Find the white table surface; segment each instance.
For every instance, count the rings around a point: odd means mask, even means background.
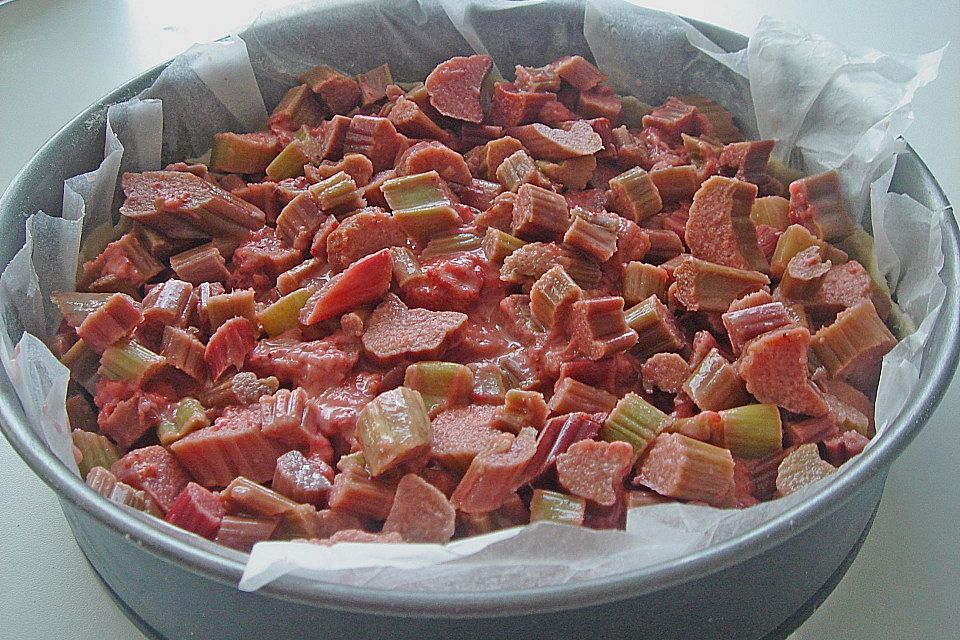
[[[0,189],[5,188],[21,166],[70,118],[124,81],[197,42],[211,40],[252,19],[266,2],[238,0],[220,5],[195,0],[59,2],[55,0],[18,0],[0,6]],[[891,470],[877,520],[858,558],[827,602],[791,637],[795,640],[842,638],[849,640],[959,638],[960,634],[960,510],[956,488],[960,483],[960,428],[955,417],[960,413],[960,384],[954,383],[932,420]],[[144,638],[109,599],[79,552],[53,494],[18,458],[4,438],[0,438],[0,481],[5,503],[0,521],[0,639],[84,639],[139,640]],[[664,10],[674,10],[748,34],[765,12],[845,44],[914,53],[937,49],[960,34],[960,2],[926,0],[918,2],[845,2],[834,0],[794,0],[769,3],[758,0],[720,0],[680,3],[667,0],[644,3]],[[960,201],[960,50],[949,48],[938,81],[920,91],[915,101],[916,122],[906,136],[935,174],[953,204]]]

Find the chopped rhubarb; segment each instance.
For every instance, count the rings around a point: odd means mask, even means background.
[[[225,511],[218,495],[191,481],[179,495],[166,514],[165,520],[170,523],[209,539],[214,539],[220,527]]]
[[[114,463],[110,469],[118,480],[147,493],[165,513],[170,509],[181,492],[190,481],[190,477],[185,469],[167,449],[155,445],[131,451]]]
[[[507,134],[519,140],[534,158],[555,161],[594,154],[603,148],[602,139],[593,129],[587,121],[580,120],[573,123],[569,129],[557,129],[538,123],[514,127],[507,129]]]
[[[678,434],[661,434],[652,445],[637,474],[637,481],[663,495],[679,499],[701,501],[719,507],[732,506],[734,495],[734,461],[728,450]]]
[[[607,506],[614,504],[625,477],[633,465],[633,448],[625,442],[599,442],[591,440],[582,440],[572,444],[565,452],[557,456],[556,465],[559,482],[568,492],[597,504]]]
[[[523,481],[523,473],[536,452],[536,430],[524,427],[514,440],[507,434],[503,442],[498,442],[497,446],[481,453],[474,458],[450,499],[455,508],[466,513],[484,513],[498,508],[506,501],[510,494],[518,488]]]
[[[377,361],[384,363],[395,362],[405,358],[416,359],[435,359],[454,341],[466,322],[467,316],[459,312],[435,311],[419,308],[408,308],[401,300],[391,295],[375,309],[370,319],[368,328],[362,337],[362,344],[367,355]]]
[[[794,327],[781,329],[763,334],[747,345],[738,365],[738,371],[748,389],[760,402],[776,404],[789,411],[817,417],[827,413],[828,408],[820,392],[807,378],[807,352],[811,345],[810,333],[805,327]]]
[[[308,299],[300,313],[300,321],[305,325],[315,324],[381,298],[389,288],[393,273],[391,252],[387,249],[383,249],[355,262],[320,288]]]
[[[821,459],[817,445],[813,444],[805,444],[794,450],[785,457],[777,469],[776,482],[776,488],[778,496],[785,496],[795,492],[808,485],[827,477],[837,471],[834,466]]]
[[[850,234],[854,228],[853,221],[845,208],[838,175],[836,171],[831,171],[793,181],[789,186],[790,198],[790,219],[792,223],[801,224],[806,227],[817,237],[829,241],[840,239]]]
[[[566,200],[560,195],[546,189],[529,184],[524,184],[518,189],[513,211],[512,233],[519,238],[532,241],[546,241],[562,239],[570,222]]]
[[[896,339],[879,317],[873,304],[867,299],[841,312],[833,323],[818,330],[810,342],[810,346],[819,361],[833,377],[844,379],[859,387],[866,387],[878,377],[882,357],[896,346]]]
[[[204,352],[204,359],[212,379],[217,380],[230,366],[240,368],[247,356],[254,348],[257,342],[253,326],[250,321],[244,318],[234,317],[221,325],[209,339]]]
[[[101,350],[108,346],[129,335],[142,319],[141,305],[125,294],[119,293],[113,295],[94,311],[89,314],[77,328],[77,335],[94,349]]]
[[[492,59],[485,55],[474,55],[467,57],[454,57],[440,64],[427,76],[424,85],[430,97],[430,103],[437,111],[446,116],[473,123],[481,123],[484,115],[480,100],[481,87],[492,65]]]
[[[689,213],[684,239],[692,255],[703,260],[739,269],[766,271],[766,262],[759,250],[755,228],[749,214],[757,192],[755,185],[734,179],[715,176],[704,182],[695,195]]]
[[[332,113],[341,114],[347,113],[360,102],[361,96],[360,88],[356,81],[328,66],[323,65],[312,68],[300,75],[300,81],[309,85],[311,89],[329,109]]]
[[[398,483],[392,506],[382,529],[384,533],[399,533],[404,541],[418,543],[445,543],[453,536],[456,522],[456,512],[442,492],[424,479],[414,474],[407,474]]]
[[[490,122],[503,127],[514,127],[533,122],[537,119],[545,106],[556,101],[555,96],[548,92],[537,91],[539,92],[518,91],[514,85],[506,82],[496,82],[494,87],[491,99]]]
[[[436,171],[445,180],[465,185],[470,184],[473,178],[466,163],[461,155],[440,142],[434,141],[423,141],[413,145],[403,151],[397,159],[396,168],[398,176],[413,175],[431,171]]]

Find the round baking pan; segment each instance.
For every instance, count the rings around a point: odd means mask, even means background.
[[[954,217],[945,215],[942,222],[946,299],[929,339],[918,391],[908,398],[901,414],[866,452],[851,461],[836,480],[795,508],[745,534],[690,555],[636,571],[554,587],[462,593],[411,592],[346,586],[286,576],[251,594],[236,589],[246,556],[114,505],[92,492],[51,454],[29,426],[9,379],[0,372],[0,427],[20,456],[57,493],[80,548],[136,623],[158,637],[220,639],[335,637],[356,638],[583,638],[641,634],[648,638],[729,639],[780,638],[801,623],[831,591],[857,552],[872,523],[890,465],[925,424],[944,393],[957,366],[960,275],[960,236]],[[19,173],[0,200],[0,223],[7,232],[0,238],[0,265],[6,265],[24,242],[23,213],[41,210],[54,214],[61,209],[63,179],[95,169],[101,160],[107,106],[132,97],[150,85],[163,68],[164,64],[135,78],[82,113],[55,135]],[[941,188],[916,154],[910,149],[899,158],[892,187],[936,211],[949,206]],[[538,6],[559,20],[582,21],[583,5],[567,0],[548,0]],[[694,25],[727,51],[744,47],[746,37],[698,21]]]

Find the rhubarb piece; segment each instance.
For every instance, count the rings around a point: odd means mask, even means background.
[[[337,475],[334,480],[334,484],[329,497],[329,502],[331,509],[346,515],[355,514],[360,516],[383,520],[388,516],[393,501],[396,488],[396,480],[373,478],[365,471],[354,467]]]
[[[652,445],[637,474],[637,481],[663,495],[679,499],[705,502],[716,507],[731,507],[735,489],[734,478],[734,461],[728,450],[678,434],[660,434]]]
[[[607,80],[607,76],[582,56],[563,56],[548,66],[561,78],[580,92],[588,91]]]
[[[228,515],[222,518],[215,540],[219,544],[244,552],[250,552],[255,544],[262,541],[270,540],[278,527],[279,520],[272,518],[256,518]]]
[[[788,300],[805,300],[814,296],[819,290],[832,266],[829,261],[821,262],[821,251],[819,246],[814,245],[799,252],[790,259],[784,272],[777,290],[779,295]],[[850,262],[842,267],[858,263]]]
[[[188,375],[198,382],[205,381],[207,374],[207,370],[204,358],[205,346],[195,337],[186,331],[167,325],[164,330],[160,355],[164,357],[167,363]]]
[[[51,294],[51,300],[57,307],[65,322],[71,327],[78,328],[88,316],[99,309],[116,294],[103,293],[64,292],[58,291]]]
[[[586,188],[597,167],[597,161],[595,155],[587,155],[561,161],[556,163],[541,160],[536,163],[542,173],[552,180],[561,184],[568,190],[582,190]]]
[[[419,392],[429,413],[433,415],[458,404],[468,404],[473,388],[473,373],[464,365],[450,362],[432,361],[423,361],[407,366],[402,386]]]
[[[498,412],[496,407],[472,405],[442,411],[433,419],[433,439],[431,457],[448,469],[462,473],[467,469],[477,455],[492,448],[509,447],[512,440],[508,435],[494,428],[494,419]]]
[[[328,160],[322,161],[318,166],[304,165],[304,176],[312,184],[316,184],[333,176],[340,172],[344,172],[352,179],[358,187],[362,186],[365,188],[371,180],[374,174],[373,164],[367,157],[356,153],[346,154],[338,163]]]
[[[381,299],[388,290],[392,279],[393,269],[391,253],[389,249],[384,249],[357,261],[335,276],[309,297],[300,312],[300,322],[306,325],[311,325],[342,314],[357,307]]]
[[[169,448],[181,464],[188,469],[198,483],[206,487],[225,487],[239,476],[244,476],[255,482],[267,482],[273,478],[277,458],[285,451],[261,433],[260,416],[260,406],[242,408],[230,407],[209,427],[198,430],[171,444]]]
[[[691,374],[691,369],[687,362],[678,353],[655,353],[646,359],[641,368],[642,377],[645,390],[651,394],[655,388],[665,392],[676,394],[682,391],[682,386]]]
[[[312,68],[299,76],[300,81],[306,83],[333,114],[344,114],[349,112],[360,102],[361,96],[360,88],[355,80],[326,65],[321,65]]]
[[[362,448],[367,467],[373,476],[378,476],[404,462],[422,457],[429,453],[432,434],[431,424],[421,396],[417,391],[403,387],[379,395],[376,399],[365,407],[358,417],[356,437]]]
[[[805,327],[794,327],[781,329],[763,334],[747,345],[739,362],[738,370],[748,389],[760,402],[776,404],[789,411],[817,417],[827,413],[828,408],[819,391],[807,378],[807,352],[811,344],[810,333]]]
[[[394,126],[387,118],[361,115],[356,115],[351,118],[349,127],[344,137],[343,144],[343,154],[358,153],[370,158],[375,171],[381,171],[392,167],[397,154],[400,149],[401,139]]]
[[[577,207],[572,210],[572,218],[569,226],[563,236],[564,243],[589,255],[601,262],[609,260],[616,252],[620,227],[617,217],[609,214],[593,213]]]
[[[191,480],[183,467],[171,453],[162,447],[154,445],[130,451],[111,466],[110,470],[118,480],[146,493],[153,499],[164,513],[169,510],[180,493]]]
[[[832,241],[845,237],[854,231],[854,223],[845,208],[838,175],[835,170],[792,181],[789,187],[790,199],[790,219],[792,223],[801,224],[808,229],[817,237],[827,241]]]
[[[661,211],[662,201],[660,195],[649,174],[640,167],[634,167],[609,180],[610,192],[610,207],[620,215],[634,222],[641,222]]]
[[[396,219],[376,207],[364,209],[347,218],[328,235],[326,242],[327,261],[333,271],[338,272],[348,267],[357,260],[386,248],[405,245],[407,238]]]
[[[302,386],[308,391],[315,394],[341,384],[359,358],[359,347],[356,338],[339,333],[320,340],[304,341],[294,336],[262,339],[247,359],[247,368],[261,377],[274,376],[289,386]]]
[[[205,407],[217,409],[236,404],[247,405],[257,401],[261,396],[273,394],[278,390],[279,382],[276,377],[258,378],[253,372],[241,372],[234,375],[226,377],[223,381],[201,392],[199,399]]]
[[[316,437],[319,430],[316,419],[308,409],[309,397],[303,388],[295,388],[294,390],[278,389],[273,395],[265,395],[258,398],[261,414],[263,434],[286,445],[296,448],[306,447]]]
[[[430,205],[421,207],[409,209],[394,210],[393,217],[404,231],[410,236],[419,241],[426,241],[434,236],[448,233],[460,223],[460,217],[456,210],[451,205]]]
[[[618,402],[603,423],[603,427],[599,434],[601,439],[607,442],[623,441],[631,445],[633,449],[633,459],[637,460],[650,444],[669,423],[670,418],[638,395],[634,393],[628,393]]]
[[[650,172],[649,177],[656,189],[663,203],[674,203],[692,199],[701,186],[701,179],[695,166],[688,165],[661,168]]]
[[[685,258],[674,271],[674,276],[677,286],[676,295],[679,301],[690,311],[712,311],[725,312],[732,302],[746,294],[759,290],[769,284],[769,278],[762,273],[729,267],[694,258]]]
[[[697,111],[697,119],[702,133],[722,143],[736,142],[743,139],[743,135],[737,127],[730,112],[715,102],[703,96],[697,95],[686,95],[679,98],[686,104],[696,107]]]
[[[457,509],[466,513],[482,513],[494,510],[501,506],[523,481],[523,472],[536,451],[536,430],[524,427],[515,439],[505,433],[503,441],[479,454],[473,459],[464,476],[451,497],[451,503]]]
[[[618,126],[622,118],[622,105],[620,97],[613,93],[609,87],[597,87],[590,90],[580,92],[577,98],[576,107],[577,113],[586,118],[605,118],[614,126]]]
[[[481,237],[471,233],[457,233],[453,234],[435,236],[429,240],[420,256],[426,260],[434,257],[464,252],[469,252],[481,248],[483,240]]]
[[[86,478],[91,470],[96,467],[110,468],[120,457],[118,450],[108,438],[95,433],[74,429],[71,433],[73,445],[81,453],[78,462],[81,478]]]
[[[557,161],[595,154],[603,148],[602,140],[587,121],[577,120],[567,129],[559,129],[536,123],[508,128],[506,133],[520,141],[532,157],[541,160]]]
[[[492,65],[492,59],[485,55],[474,55],[469,57],[458,56],[442,62],[427,76],[424,85],[430,97],[430,104],[440,113],[446,116],[472,123],[482,123],[484,115],[480,100],[481,87]]]
[[[458,190],[457,194],[462,204],[469,206],[482,212],[492,207],[497,196],[503,193],[503,188],[499,183],[473,178],[469,184],[465,185],[460,185],[457,183],[452,183],[451,187]]]
[[[701,360],[683,386],[683,390],[701,410],[717,411],[746,404],[749,400],[742,380],[732,365],[714,348]],[[770,385],[777,385],[778,381],[771,378]]]
[[[126,199],[121,209],[121,214],[173,238],[193,239],[204,234],[215,237],[245,238],[249,230],[256,230],[263,227],[265,217],[262,211],[253,205],[189,172],[169,171],[155,171],[140,173],[124,173],[122,183]]]
[[[366,206],[366,203],[360,194],[353,178],[345,172],[341,171],[309,187],[309,193],[315,200],[321,211],[326,214],[339,216]]]
[[[167,446],[191,433],[210,425],[210,421],[206,414],[204,407],[194,398],[187,397],[182,399],[174,405],[172,420],[161,421],[157,428],[157,435],[160,443]]]
[[[848,431],[824,441],[824,454],[827,462],[834,466],[838,467],[849,460],[863,452],[869,441],[867,437],[855,431]]]
[[[839,313],[833,323],[818,330],[810,342],[810,346],[819,361],[827,370],[830,376],[846,380],[858,387],[868,388],[870,381],[875,380],[879,372],[882,357],[896,346],[896,339],[879,317],[873,304],[869,300],[865,300]]]
[[[767,270],[766,260],[760,252],[757,242],[756,230],[749,214],[757,192],[756,186],[739,180],[715,175],[704,182],[694,197],[690,210],[684,238],[693,256],[714,263],[738,269],[761,271]]]
[[[583,291],[566,272],[562,266],[557,265],[553,267],[537,280],[531,288],[530,297],[530,311],[533,318],[549,331],[556,326],[562,326],[564,319],[569,315],[572,305],[583,297]]]
[[[289,498],[246,477],[240,476],[229,483],[220,495],[227,513],[233,515],[242,514],[257,517],[276,517],[296,508],[297,503]]]
[[[222,324],[210,338],[205,348],[204,357],[210,375],[213,380],[219,379],[226,370],[232,366],[238,369],[242,366],[247,355],[253,350],[257,343],[257,339],[251,322],[244,318],[235,317]]]
[[[386,180],[380,188],[392,211],[400,210],[415,209],[432,205],[451,205],[451,193],[446,183],[435,170],[422,173],[402,176]]]
[[[862,431],[858,428],[847,423],[848,418],[843,415],[845,411],[837,411],[841,429],[855,428],[866,436],[871,436],[875,433],[874,416],[874,407],[872,401],[863,393],[849,384],[841,380],[828,379],[817,382],[825,394],[825,398],[832,409],[839,403],[845,406],[847,410],[855,412],[866,418],[867,423]]]
[[[470,123],[464,123],[461,125],[460,138],[460,149],[465,152],[472,148],[485,145],[488,142],[499,139],[503,137],[503,128],[495,125],[478,125]]]
[[[325,531],[322,522],[323,518],[316,508],[309,504],[301,504],[281,516],[271,536],[275,540],[305,540],[328,537],[342,528],[360,529],[363,525],[355,516],[343,514],[335,514],[334,518],[338,520],[342,519],[346,521],[343,527],[339,527],[337,522],[329,531]],[[329,509],[323,511],[327,514],[331,513]]]
[[[579,412],[550,418],[537,437],[536,451],[523,473],[523,483],[532,482],[554,470],[557,456],[564,452],[575,442],[583,440],[596,438],[603,426],[596,415]]]
[[[513,84],[506,82],[495,82],[492,94],[489,121],[497,125],[505,127],[514,127],[536,121],[544,107],[548,104],[556,101],[556,96],[551,93],[540,91],[535,92],[519,91]]]
[[[863,265],[853,259],[843,264],[835,265],[827,271],[812,298],[805,300],[805,307],[810,311],[828,316],[854,306],[865,300],[872,301],[882,320],[889,313],[890,305],[889,298],[875,282]],[[786,280],[787,273],[783,276]]]
[[[393,276],[396,281],[398,286],[402,289],[409,283],[415,282],[423,279],[424,275],[419,262],[413,252],[405,247],[392,247],[391,252],[393,260]]]
[[[515,69],[516,79],[514,83],[519,90],[526,92],[551,92],[555,93],[559,91],[561,86],[560,81],[560,77],[555,68],[549,65],[544,67],[527,67],[516,64]]]
[[[835,472],[837,468],[821,459],[817,444],[804,444],[787,455],[779,465],[776,476],[776,489],[778,496],[785,496],[795,492],[806,486],[824,478]]]
[[[752,140],[726,144],[722,150],[719,159],[720,167],[735,172],[735,178],[758,185],[762,189],[766,188],[768,183],[772,180],[767,173],[767,166],[770,155],[775,145],[775,140]],[[778,184],[776,190],[780,190],[782,186]]]
[[[762,304],[729,311],[721,316],[723,324],[726,329],[732,347],[735,354],[739,354],[749,341],[765,333],[795,324],[783,304],[779,302],[770,302]]]
[[[226,173],[254,174],[263,172],[280,151],[280,142],[276,136],[270,133],[253,133],[241,134],[225,132],[214,134],[210,156],[209,167],[211,171]]]
[[[774,277],[781,278],[786,270],[790,260],[798,253],[812,246],[818,246],[821,250],[820,254],[822,260],[829,261],[834,265],[839,265],[847,262],[848,258],[846,253],[830,244],[817,238],[807,229],[801,225],[792,224],[783,232],[778,240],[773,256],[770,261],[770,272]]]
[[[541,521],[546,521],[577,526],[583,526],[586,508],[586,501],[582,498],[543,489],[535,489],[531,498],[530,507],[530,523]]]
[[[584,356],[592,360],[598,360],[614,353],[628,349],[637,344],[638,338],[637,333],[626,324],[623,308],[623,299],[618,297],[604,297],[578,301],[573,304],[570,322],[572,339],[570,344]]]
[[[721,422],[720,438],[716,443],[730,450],[733,455],[739,458],[764,458],[781,450],[783,434],[779,410],[775,404],[752,404],[719,411]]]
[[[244,318],[254,323],[257,321],[254,292],[251,288],[242,290],[235,290],[230,293],[211,296],[207,301],[205,307],[211,331],[215,331],[228,320],[235,317]]]
[[[670,276],[662,267],[633,260],[626,265],[623,276],[623,297],[626,305],[634,305],[654,295],[662,301],[666,299],[667,285]]]
[[[558,479],[561,486],[573,495],[603,506],[611,506],[616,502],[618,494],[622,491],[623,480],[633,465],[634,451],[628,443],[619,441],[609,442],[599,442],[591,440],[582,440],[572,444],[565,452],[557,456],[556,463]]]
[[[275,491],[290,499],[295,503],[302,503],[316,506],[326,504],[328,498],[333,485],[334,471],[329,465],[314,456],[308,458],[298,451],[293,450],[286,453],[278,458],[271,487]],[[299,507],[293,507],[287,514]]]
[[[435,170],[444,180],[465,185],[470,184],[473,178],[466,162],[461,155],[440,142],[431,140],[416,143],[402,152],[396,162],[396,171],[399,176],[419,174]]]
[[[326,263],[316,258],[305,261],[278,276],[277,281],[277,290],[279,294],[285,296],[303,288],[310,290],[311,292],[326,282]]]
[[[124,380],[139,385],[141,381],[155,373],[164,365],[164,358],[136,342],[132,340],[119,342],[105,349],[101,357],[101,364],[97,374],[103,377],[114,380]]]
[[[540,171],[537,165],[527,152],[521,149],[504,158],[499,164],[495,174],[498,181],[504,188],[511,192],[517,192],[520,187],[526,184],[530,184],[545,188],[550,188],[552,184]]]
[[[413,138],[432,139],[452,146],[455,142],[454,135],[442,128],[426,115],[416,102],[401,95],[393,105],[387,117],[399,132]]]
[[[810,443],[817,443],[840,434],[836,417],[828,413],[823,416],[789,421],[783,427],[783,441],[789,446],[793,446]]]
[[[670,95],[663,104],[655,108],[650,114],[643,117],[642,122],[644,128],[655,128],[674,138],[679,141],[681,133],[699,135],[702,121],[697,107]]]
[[[454,341],[466,322],[467,316],[459,312],[433,311],[421,308],[409,308],[395,296],[391,295],[373,311],[367,330],[362,337],[363,347],[368,356],[381,363],[393,362],[406,358],[417,360],[435,358]]]
[[[356,76],[356,80],[361,93],[360,102],[360,106],[365,107],[380,101],[387,97],[387,87],[393,83],[392,75],[388,64],[382,64]]]
[[[517,197],[513,210],[513,222],[511,228],[514,235],[525,240],[536,241],[562,240],[569,224],[569,214],[566,201],[562,196],[546,189],[529,184],[523,184],[517,191]]]
[[[392,506],[383,527],[383,533],[399,533],[405,542],[420,543],[446,543],[453,537],[456,520],[456,512],[444,494],[424,479],[414,474],[407,474],[398,483]]]
[[[229,279],[230,274],[225,265],[225,261],[217,247],[210,243],[182,252],[170,257],[170,266],[180,279],[195,285],[205,282],[225,282]]]
[[[209,539],[214,539],[221,525],[221,521],[225,513],[224,508],[218,495],[191,481],[179,495],[166,514],[165,521]]]
[[[481,244],[484,254],[491,263],[502,263],[508,256],[527,243],[497,228],[490,226],[487,229]]]
[[[659,229],[644,229],[650,244],[644,259],[651,264],[660,265],[680,255],[684,252],[683,244],[678,234],[672,231]]]
[[[187,322],[188,307],[193,289],[191,284],[180,280],[172,279],[158,284],[149,290],[142,303],[144,324],[164,327],[168,325],[184,326]]]
[[[471,396],[473,403],[498,405],[504,402],[507,391],[506,382],[502,370],[496,364],[489,362],[482,363],[471,363],[467,365],[473,376],[473,387]]]
[[[750,218],[756,226],[763,224],[771,227],[779,231],[785,231],[790,224],[789,213],[789,201],[782,197],[778,196],[768,196],[756,198],[751,208]]]
[[[313,192],[308,191],[299,194],[283,207],[276,221],[276,233],[287,244],[299,252],[307,248],[326,217],[320,210],[320,206]]]
[[[311,134],[310,130],[306,126],[294,134],[294,138],[281,150],[265,169],[266,175],[273,180],[277,181],[304,176],[306,166],[317,164],[321,162],[323,150],[323,140]]]
[[[141,305],[125,294],[119,293],[111,296],[87,316],[77,328],[77,336],[82,339],[90,346],[99,351],[129,335],[142,319]]]
[[[710,442],[717,439],[717,434],[721,433],[723,427],[722,420],[719,413],[711,411],[704,411],[689,417],[675,419],[664,428],[664,432],[671,433],[679,433],[691,438],[705,442]]]
[[[301,84],[289,89],[271,114],[269,121],[271,125],[291,131],[295,131],[304,125],[315,127],[320,125],[325,115],[324,109],[316,100],[308,84]]]
[[[611,411],[617,403],[617,397],[608,392],[586,384],[570,377],[561,379],[557,384],[555,391],[548,405],[551,412],[555,414],[563,414],[578,411],[589,413],[603,413]]]
[[[117,240],[110,242],[96,258],[84,263],[77,284],[77,289],[101,293],[114,293],[119,291],[132,295],[139,295],[139,288],[150,279],[163,271],[164,267],[143,245],[135,233],[126,233]],[[197,231],[192,237],[199,235]]]
[[[307,288],[302,288],[284,296],[261,311],[258,318],[260,325],[267,334],[272,337],[282,334],[286,331],[297,327],[299,323],[299,313],[313,292]]]
[[[500,431],[517,434],[525,427],[531,427],[538,431],[542,430],[550,411],[540,392],[511,389],[505,393],[503,406],[497,408],[492,425]]]
[[[624,312],[625,324],[638,335],[638,340],[632,351],[638,358],[642,360],[656,353],[667,351],[677,351],[685,346],[684,336],[677,325],[672,313],[667,308],[654,294]]]

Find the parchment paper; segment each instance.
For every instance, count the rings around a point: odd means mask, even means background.
[[[0,357],[19,394],[30,422],[58,458],[75,471],[64,406],[68,372],[35,336],[50,337],[60,319],[48,301],[51,291],[74,287],[77,263],[50,258],[78,254],[81,240],[114,223],[118,172],[154,169],[166,162],[203,154],[214,132],[255,130],[298,73],[321,62],[354,74],[388,61],[397,80],[420,80],[442,59],[476,51],[490,53],[503,76],[511,77],[514,64],[542,65],[561,55],[577,53],[592,57],[620,91],[655,104],[671,94],[701,93],[731,109],[743,131],[778,141],[775,155],[808,172],[839,168],[848,205],[876,236],[877,266],[917,329],[884,358],[876,411],[880,438],[920,380],[924,344],[943,301],[941,226],[943,211],[931,211],[906,196],[888,193],[900,136],[913,118],[910,103],[915,90],[935,78],[943,50],[915,57],[846,49],[772,19],[762,20],[745,51],[727,54],[683,20],[616,0],[591,0],[584,6],[573,0],[488,0],[464,4],[453,0],[341,1],[285,9],[262,17],[238,36],[192,48],[176,59],[141,97],[109,109],[104,161],[96,171],[66,181],[62,218],[38,212],[27,220],[27,242],[0,277]],[[623,572],[675,558],[744,533],[799,504],[830,478],[786,498],[739,511],[675,504],[637,508],[628,513],[627,531],[597,531],[540,523],[442,545],[260,543],[254,548],[239,588],[252,591],[288,573],[347,584],[429,591],[468,591],[550,585]]]

